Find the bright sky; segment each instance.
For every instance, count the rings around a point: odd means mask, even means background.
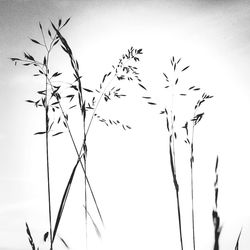
[[[72,18],[63,32],[80,64],[83,81],[88,87],[98,86],[103,76],[130,46],[142,48],[144,53],[138,66],[144,84],[155,99],[161,98],[161,86],[165,83],[162,73],[171,72],[170,57],[181,57],[183,66],[191,65],[183,80],[183,84],[199,86],[214,97],[204,105],[205,117],[197,128],[195,143],[195,196],[197,249],[207,250],[213,247],[213,226],[212,222],[214,169],[216,156],[219,155],[219,211],[223,226],[221,237],[221,250],[233,249],[239,232],[243,226],[240,250],[248,250],[250,246],[250,203],[247,198],[250,189],[248,148],[250,139],[249,126],[250,89],[249,85],[250,45],[250,4],[246,1],[207,1],[203,0],[153,1],[130,1],[24,0],[0,0],[0,116],[0,249],[22,250],[30,248],[25,231],[25,221],[29,223],[36,242],[46,249],[42,242],[43,235],[48,228],[44,139],[32,135],[43,128],[43,114],[24,101],[33,97],[38,88],[31,69],[13,65],[8,58],[21,56],[24,50],[36,55],[37,48],[29,41],[29,37],[39,39],[39,20],[45,28],[51,20]],[[104,113],[128,122],[134,129],[126,132],[116,128],[107,128],[96,121],[90,133],[88,162],[89,176],[105,221],[102,241],[96,237],[93,228],[89,225],[89,249],[132,249],[179,249],[176,203],[169,163],[165,122],[158,114],[158,108],[147,106],[141,97],[145,93],[134,84],[129,92],[130,97],[103,108]],[[84,248],[83,174],[79,171],[66,208],[59,232],[73,250]],[[52,207],[54,217],[66,181],[75,161],[75,155],[69,138],[63,135],[52,140]],[[179,164],[177,168],[182,206],[184,245],[186,250],[192,249],[190,198],[190,171],[186,149],[183,145],[179,150]],[[54,56],[57,69],[67,69],[67,59],[58,50]],[[185,103],[179,101],[176,108],[185,115]],[[63,249],[58,240],[56,249]]]

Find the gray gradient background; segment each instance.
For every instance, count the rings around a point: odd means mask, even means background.
[[[250,70],[250,1],[205,1],[201,0],[173,1],[126,1],[10,0],[0,0],[0,212],[0,249],[23,250],[29,247],[24,225],[25,221],[29,222],[37,242],[41,242],[42,235],[47,228],[46,186],[45,177],[43,139],[32,136],[42,125],[41,113],[23,101],[31,98],[37,88],[34,84],[31,70],[14,66],[7,58],[20,56],[24,50],[31,52],[36,50],[27,37],[39,38],[38,21],[49,26],[49,20],[73,17],[64,32],[79,60],[86,82],[90,85],[100,81],[103,75],[124,51],[132,45],[143,48],[144,52],[142,59],[141,70],[145,85],[153,89],[162,79],[161,74],[169,69],[169,58],[173,56],[182,57],[184,62],[191,65],[188,77],[215,97],[207,106],[206,116],[197,133],[197,144],[201,145],[197,150],[196,187],[197,231],[197,249],[212,249],[213,231],[211,212],[213,205],[213,171],[216,154],[220,155],[220,189],[219,206],[223,227],[221,238],[221,250],[233,249],[239,230],[243,227],[240,250],[250,250],[250,204],[249,199],[250,181],[249,161],[250,121]],[[165,131],[159,117],[147,112],[145,107],[132,98],[131,103],[120,107],[117,113],[130,121],[135,129],[127,134],[117,130],[108,130],[96,124],[90,145],[98,152],[98,157],[90,153],[90,175],[105,218],[106,226],[102,242],[91,235],[90,249],[179,249],[177,221],[173,186],[165,153],[166,145],[162,138]],[[84,246],[81,204],[81,193],[76,190],[82,179],[80,177],[72,193],[71,203],[68,207],[59,232],[74,250]],[[54,161],[59,165],[52,174],[53,182],[52,187],[54,206],[58,206],[59,198],[74,158],[64,159],[58,158]],[[191,249],[191,231],[189,189],[183,188],[181,195],[183,204],[184,241],[185,249]],[[189,184],[189,168],[185,165],[180,172],[180,183],[186,188]],[[64,140],[58,139],[55,148],[61,147],[62,152],[73,152],[70,146],[59,144]],[[69,167],[67,171],[63,171],[61,167],[62,163],[68,163]],[[66,67],[58,61],[59,67]],[[133,114],[125,110],[134,110]],[[58,249],[62,248],[58,242]]]

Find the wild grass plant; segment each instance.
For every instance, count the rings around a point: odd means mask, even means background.
[[[24,58],[10,58],[16,64],[18,63],[27,66],[32,66],[36,71],[34,77],[44,77],[44,88],[38,91],[39,99],[26,101],[44,109],[45,117],[45,129],[34,134],[37,135],[44,135],[46,139],[45,147],[46,155],[47,187],[49,223],[49,231],[44,234],[45,243],[49,237],[50,250],[53,250],[53,244],[56,238],[58,229],[78,165],[80,165],[84,174],[84,203],[83,207],[85,212],[85,240],[87,249],[88,229],[88,221],[91,222],[98,236],[101,236],[99,228],[91,215],[88,206],[89,195],[94,202],[97,213],[102,224],[104,224],[103,218],[95,195],[87,174],[87,156],[88,150],[87,143],[87,139],[94,120],[97,120],[107,126],[118,126],[125,130],[131,129],[130,126],[116,119],[111,119],[104,117],[98,113],[100,106],[115,99],[120,99],[126,96],[122,89],[120,82],[128,81],[137,82],[138,86],[143,88],[137,67],[133,66],[139,61],[142,53],[142,49],[136,49],[132,47],[125,53],[121,57],[116,65],[113,65],[111,71],[105,74],[98,87],[90,89],[83,86],[79,63],[75,57],[69,44],[62,34],[62,30],[69,22],[70,18],[63,22],[60,18],[57,24],[51,22],[51,27],[45,30],[39,22],[39,28],[41,33],[42,41],[31,38],[31,42],[43,49],[45,53],[41,60],[36,59],[30,54],[24,51]],[[52,211],[51,190],[50,165],[50,140],[54,137],[66,132],[68,134],[72,142],[77,158],[64,190],[58,211],[53,226]],[[73,78],[72,82],[67,82],[57,81],[56,79],[63,76],[63,72],[54,71],[50,63],[51,53],[54,48],[60,46],[63,52],[67,54],[70,62],[70,67],[73,74]],[[82,138],[82,143],[78,149],[71,126],[70,113],[72,109],[78,109],[82,122],[82,132],[77,136]],[[31,248],[36,249],[28,224],[26,222],[26,230]],[[60,239],[67,248],[67,243],[61,238]]]
[[[176,120],[178,115],[175,111],[175,102],[178,97],[185,98],[193,92],[201,91],[199,87],[193,86],[188,86],[190,87],[183,86],[179,89],[178,86],[183,84],[182,79],[182,74],[184,74],[186,70],[188,70],[190,66],[181,66],[181,58],[177,60],[172,56],[171,61],[172,71],[173,73],[170,79],[165,72],[163,74],[165,79],[167,83],[164,89],[170,89],[171,93],[171,103],[170,107],[165,107],[161,112],[165,117],[166,121],[166,125],[167,131],[169,135],[169,156],[171,169],[176,195],[179,227],[180,243],[182,250],[184,249],[183,240],[182,226],[181,215],[181,208],[179,194],[179,187],[177,175],[176,154],[177,133],[178,129],[175,125]],[[191,138],[189,138],[189,125],[190,121],[185,123],[183,127],[185,129],[187,137],[184,142],[190,145],[190,151],[191,181],[191,190],[192,212],[192,221],[193,243],[193,249],[195,250],[195,236],[194,215],[193,178],[194,149],[194,128],[198,123],[201,119],[204,113],[196,114],[198,107],[208,98],[212,97],[204,93],[202,96],[202,100],[198,100],[197,104],[195,106],[195,110],[194,115],[191,119],[192,125],[192,131]]]
[[[102,116],[100,106],[115,99],[122,99],[126,96],[120,83],[125,81],[136,82],[141,89],[147,91],[140,78],[136,64],[141,59],[142,49],[131,48],[119,58],[118,63],[112,66],[111,70],[105,74],[97,87],[87,88],[84,83],[79,64],[68,42],[62,33],[63,28],[67,25],[70,19],[63,22],[60,18],[57,24],[51,22],[51,27],[45,30],[43,26],[39,23],[41,39],[30,39],[32,43],[40,47],[43,51],[42,59],[37,59],[25,51],[23,58],[10,58],[14,63],[32,67],[36,70],[34,76],[43,79],[43,88],[37,91],[38,99],[26,101],[44,110],[44,130],[35,133],[35,135],[44,135],[45,141],[47,185],[48,213],[48,231],[43,234],[44,243],[49,241],[50,250],[53,250],[55,238],[61,240],[65,247],[70,248],[65,240],[57,235],[58,230],[77,169],[79,164],[84,174],[83,184],[84,188],[84,202],[83,206],[84,214],[85,234],[86,250],[87,248],[89,225],[93,226],[97,235],[101,237],[100,224],[104,225],[104,220],[89,178],[87,165],[88,153],[88,142],[89,134],[95,119],[106,126],[117,126],[125,130],[130,130],[131,126],[116,119]],[[142,97],[149,105],[157,107],[164,120],[168,137],[168,155],[176,199],[176,203],[180,248],[184,250],[182,219],[182,205],[180,197],[180,185],[178,177],[177,159],[180,155],[177,145],[183,142],[180,130],[185,131],[184,140],[188,147],[190,174],[192,233],[192,248],[196,250],[194,191],[195,137],[196,127],[204,116],[204,112],[200,111],[203,103],[213,97],[205,93],[201,93],[199,86],[185,86],[183,77],[190,66],[182,65],[181,59],[172,57],[170,61],[172,70],[170,74],[163,73],[164,79],[164,90],[168,95],[168,104],[161,105],[148,95]],[[52,218],[52,209],[56,210],[51,197],[51,185],[52,181],[51,176],[51,153],[50,142],[53,137],[59,136],[64,133],[69,136],[76,154],[76,158],[64,189],[55,218]],[[51,64],[51,57],[56,57],[52,52],[56,46],[69,58],[69,68],[73,76],[72,82],[57,81],[58,78],[62,79],[65,73],[53,69],[59,67]],[[214,229],[214,250],[219,250],[219,241],[222,229],[221,221],[218,210],[218,156],[215,168],[216,179],[214,184],[215,204],[212,214]],[[176,125],[183,119],[179,115],[177,109],[179,98],[195,98],[193,111],[189,120],[184,122],[184,126]],[[78,148],[72,127],[71,113],[73,109],[77,111],[81,121],[81,132],[76,136],[82,140]],[[35,250],[40,249],[35,243],[28,223],[26,223],[26,231],[31,249]],[[93,217],[89,207],[90,198],[93,202],[99,218],[98,224]],[[240,230],[234,250],[239,250]]]
[[[175,192],[178,223],[180,248],[183,250],[184,248],[182,224],[182,205],[179,194],[180,188],[177,171],[177,158],[182,156],[178,150],[181,143],[182,145],[183,140],[177,140],[184,137],[184,142],[188,145],[190,172],[190,184],[191,194],[190,198],[191,202],[192,240],[192,248],[196,250],[195,225],[194,192],[194,175],[193,175],[195,159],[194,143],[195,133],[195,128],[204,116],[204,112],[200,111],[202,104],[207,100],[213,97],[205,93],[200,94],[201,90],[199,87],[192,85],[187,86],[185,80],[185,74],[190,66],[182,65],[181,58],[179,59],[172,57],[170,61],[171,65],[171,70],[168,74],[164,73],[163,74],[165,81],[164,88],[166,91],[165,103],[163,100],[163,104],[153,101],[151,96],[144,97],[150,105],[155,105],[160,108],[160,114],[163,115],[166,123],[166,128],[168,135],[168,151],[170,166]],[[187,112],[191,114],[188,120],[184,122],[184,126],[179,127],[183,120],[183,114],[179,113],[178,107],[181,105],[184,109],[192,109],[193,102],[194,104],[193,112]],[[216,234],[215,242],[218,242],[220,230],[220,226],[216,224],[217,233]],[[181,129],[185,129],[185,135],[182,134]],[[215,209],[214,216],[217,214]],[[216,202],[216,208],[217,206],[217,200]]]
[[[172,56],[171,63],[173,73],[170,79],[165,72],[163,74],[167,84],[164,88],[166,89],[170,89],[171,93],[171,104],[159,113],[164,115],[166,120],[166,127],[169,134],[169,154],[170,164],[176,196],[177,204],[178,221],[180,245],[182,250],[184,249],[183,238],[181,214],[181,205],[179,197],[179,185],[177,176],[176,159],[176,150],[177,132],[178,128],[175,125],[177,115],[174,108],[175,106],[175,99],[179,96],[184,97],[188,96],[193,92],[200,93],[200,88],[196,86],[177,88],[177,84],[182,84],[179,79],[182,77],[183,72],[187,70],[189,66],[184,67],[180,66],[181,59],[177,60]],[[194,191],[194,174],[195,152],[194,148],[195,128],[204,116],[204,112],[200,111],[202,104],[206,102],[209,99],[213,98],[213,96],[203,93],[195,103],[192,117],[187,121],[183,127],[185,130],[186,137],[184,141],[189,147],[190,157],[189,156],[190,170],[191,201],[192,234],[193,249],[196,250],[195,225]],[[222,228],[221,221],[218,210],[218,157],[216,160],[215,171],[216,179],[214,184],[215,200],[215,207],[212,213],[214,228],[214,250],[219,250],[219,240]],[[238,236],[235,249],[239,249],[239,242],[242,229]]]
[[[193,114],[193,118],[188,122],[186,122],[183,128],[185,129],[186,133],[186,138],[185,142],[189,145],[190,149],[190,177],[191,193],[192,213],[192,224],[193,244],[193,249],[195,250],[196,249],[195,236],[195,219],[194,198],[194,179],[193,174],[194,160],[195,160],[194,155],[194,140],[195,128],[200,121],[201,121],[204,116],[204,112],[199,112],[199,110],[202,104],[208,99],[212,98],[214,96],[211,96],[205,93],[203,93],[201,98],[199,99],[195,105]],[[190,90],[195,89],[199,89],[194,86],[193,86],[188,89]],[[190,125],[191,122],[191,129],[189,129]],[[188,131],[191,130],[191,132]]]

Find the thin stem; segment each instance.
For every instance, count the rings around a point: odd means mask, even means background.
[[[179,187],[176,174],[176,170],[175,143],[175,133],[174,128],[175,116],[173,115],[174,103],[174,84],[172,84],[172,91],[171,106],[172,104],[171,113],[171,130],[169,138],[169,144],[170,162],[173,179],[173,182],[175,187],[177,204],[178,217],[179,233],[180,238],[181,248],[183,250],[183,242],[182,231],[181,214],[179,196]]]
[[[181,217],[180,206],[179,197],[179,193],[178,189],[176,189],[176,193],[177,205],[178,213],[179,229],[180,239],[181,245],[181,249],[183,250],[183,246],[182,231]]]
[[[51,205],[51,194],[50,181],[50,177],[49,158],[49,137],[48,139],[49,133],[49,114],[48,95],[48,79],[47,81],[48,68],[49,52],[47,53],[46,74],[46,83],[45,108],[45,113],[46,131],[46,157],[47,173],[47,177],[48,195],[49,215],[50,236],[50,249],[53,250],[52,230],[52,221],[51,216],[52,218]]]
[[[88,213],[87,206],[88,208],[87,199],[87,177],[86,179],[87,173],[87,161],[86,163],[87,155],[86,135],[86,112],[84,98],[83,100],[82,87],[81,78],[79,74],[79,67],[75,60],[74,61],[73,55],[70,56],[71,60],[71,63],[75,73],[75,76],[78,82],[78,86],[80,107],[80,111],[82,116],[83,128],[83,140],[84,160],[84,166],[82,165],[85,171],[84,190],[85,211],[85,230],[86,246],[86,250],[88,247]]]
[[[87,198],[87,161],[86,163],[87,155],[87,150],[88,149],[84,150],[84,157],[83,155],[84,161],[85,177],[84,183],[85,189],[85,207],[84,205],[85,209],[85,229],[86,245],[86,250],[88,247],[88,219]],[[84,123],[84,138],[85,136],[84,140],[84,142],[86,137],[85,132],[85,121]],[[85,143],[85,147],[86,149],[86,145]]]
[[[178,217],[179,229],[180,241],[181,245],[181,249],[183,250],[183,242],[182,231],[181,214],[180,208],[179,193],[179,187],[176,175],[175,155],[174,140],[173,136],[172,138],[172,145],[173,147],[170,146],[170,151],[171,157],[170,162],[171,160],[172,169],[173,179],[176,193],[177,205]]]
[[[191,177],[191,193],[192,211],[192,225],[193,243],[193,248],[194,250],[196,249],[195,240],[195,226],[194,209],[194,187],[193,176],[193,172],[194,154],[194,133],[195,123],[193,120],[192,135],[191,143],[190,147],[191,151],[190,155],[190,159]],[[195,118],[196,113],[195,111],[194,116]]]
[[[191,191],[192,207],[192,224],[193,240],[193,249],[195,250],[195,228],[194,213],[194,199],[193,184],[193,168],[191,168]]]
[[[44,44],[44,45],[47,51],[48,53],[50,49],[48,49],[45,37],[42,27],[41,29],[42,36]]]
[[[179,187],[176,175],[175,155],[174,142],[173,144],[174,138],[172,133],[169,137],[169,147],[170,163],[173,180],[174,185],[176,193],[177,205],[178,217],[179,229],[180,241],[181,245],[181,249],[183,250],[182,230],[181,221],[181,213],[180,209],[179,194]]]
[[[83,121],[83,141],[84,157],[83,155],[84,161],[85,177],[84,181],[84,185],[85,193],[84,191],[85,211],[85,232],[86,246],[86,250],[88,247],[88,212],[87,193],[87,161],[86,163],[87,155],[86,134],[86,118],[85,111],[86,113],[85,106],[85,102],[83,101],[82,86],[80,76],[78,72],[79,71],[75,69],[76,77],[77,77],[79,86],[78,85],[80,97],[80,109]]]

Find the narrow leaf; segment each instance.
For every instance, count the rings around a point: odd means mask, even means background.
[[[94,92],[92,90],[85,88],[82,89],[85,90],[87,92]]]
[[[55,72],[52,76],[52,77],[56,77],[62,74],[63,73]]]
[[[72,18],[68,18],[65,23],[64,23],[62,27],[64,27],[66,24],[67,26],[67,24],[70,20]]]
[[[33,135],[39,135],[47,133],[45,132],[38,132]]]
[[[190,66],[188,66],[184,68],[183,67],[182,72],[188,69]]]
[[[39,21],[39,25],[41,32],[43,29],[41,23]]]
[[[36,44],[43,45],[41,43],[34,39],[30,38],[31,41]]]
[[[144,89],[147,90],[146,87],[139,83],[138,84],[139,86]]]
[[[64,132],[59,132],[54,134],[51,136],[56,136],[62,134]]]
[[[62,22],[61,18],[60,20],[59,18],[58,24],[59,28],[61,26]]]

